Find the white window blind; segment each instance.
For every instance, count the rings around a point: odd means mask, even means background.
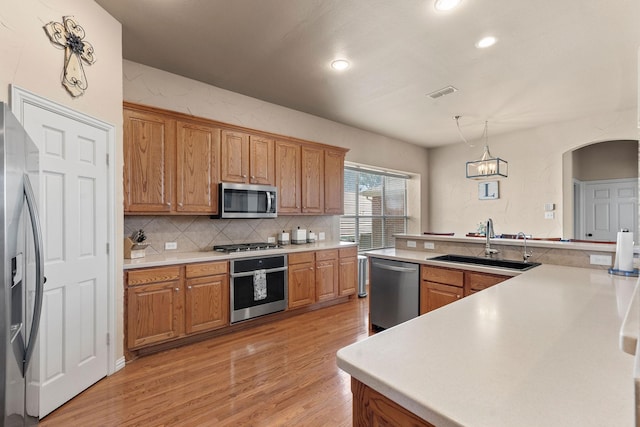
[[[407,216],[407,182],[408,176],[357,168],[346,167],[344,177],[344,214],[341,218],[340,227],[341,240],[357,242],[360,250],[368,250],[395,246],[393,235],[406,232]]]

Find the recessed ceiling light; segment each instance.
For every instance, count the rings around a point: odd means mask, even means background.
[[[349,64],[350,65],[348,61],[344,59],[338,59],[331,62],[331,66],[334,70],[341,71],[346,69],[349,68]]]
[[[476,43],[476,47],[479,48],[486,48],[491,46],[495,44],[497,40],[494,36],[488,36],[483,38]]]
[[[434,6],[436,10],[441,11],[448,11],[453,9],[459,5],[461,1],[462,0],[436,0]]]

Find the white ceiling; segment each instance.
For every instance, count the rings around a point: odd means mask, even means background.
[[[486,119],[492,135],[590,115],[636,108],[638,96],[638,50],[640,43],[640,0],[463,0],[460,8],[448,13],[435,12],[432,0],[95,0],[123,24],[123,56],[128,59],[252,97],[420,145],[435,146],[461,142],[452,116],[461,115],[460,123],[467,140],[479,139]],[[460,91],[433,101],[425,95],[450,84]],[[485,50],[476,49],[473,43],[489,33],[499,39],[497,44]],[[329,67],[330,61],[341,56],[352,62],[348,71],[336,72]]]

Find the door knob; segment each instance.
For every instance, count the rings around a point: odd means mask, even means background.
[[[587,233],[586,235],[587,237],[591,237],[594,235],[591,233]]]

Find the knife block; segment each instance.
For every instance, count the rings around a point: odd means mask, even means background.
[[[150,245],[146,243],[137,243],[133,241],[129,236],[124,239],[124,259],[136,259],[141,258],[145,256],[145,248]]]

